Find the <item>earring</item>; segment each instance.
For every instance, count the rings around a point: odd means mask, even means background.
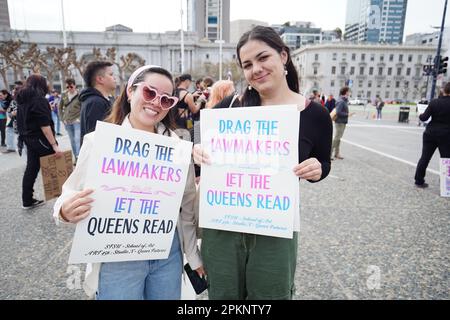
[[[284,65],[284,75],[287,76],[288,75],[288,71],[287,70],[286,65]]]
[[[248,88],[248,90],[252,91],[251,90],[253,89],[251,85],[249,85]]]

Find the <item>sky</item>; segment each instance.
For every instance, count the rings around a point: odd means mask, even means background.
[[[185,6],[186,0],[63,0],[64,8],[65,26],[67,31],[104,31],[106,27],[118,24],[122,24],[131,28],[136,32],[161,32],[179,30],[181,24],[180,11],[181,3]],[[344,32],[347,0],[243,0],[230,0],[230,20],[249,19],[264,21],[270,24],[281,24],[287,21],[310,21],[324,30],[330,30],[340,27]],[[62,30],[61,0],[8,0],[11,25],[13,29],[44,30]],[[418,32],[433,32],[432,26],[440,26],[445,0],[409,0],[408,3],[404,34],[407,35]],[[446,26],[450,26],[450,8],[447,9]],[[186,30],[186,20],[183,26]]]

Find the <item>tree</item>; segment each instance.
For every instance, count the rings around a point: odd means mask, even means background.
[[[343,34],[342,30],[340,30],[342,29],[338,27],[334,29],[334,31],[336,34],[337,39],[342,40]]]

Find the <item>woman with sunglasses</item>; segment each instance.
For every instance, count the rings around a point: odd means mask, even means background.
[[[297,72],[290,56],[290,51],[276,32],[270,27],[257,26],[250,31],[243,34],[237,46],[237,56],[246,80],[249,84],[240,101],[242,107],[280,105],[297,105],[301,111],[300,128],[291,128],[299,131],[299,147],[298,164],[292,168],[292,174],[299,178],[314,182],[324,179],[329,173],[331,164],[330,155],[332,136],[332,125],[328,111],[316,102],[306,101],[305,97],[299,94],[299,85]],[[202,244],[201,250],[205,268],[208,273],[209,291],[209,299],[243,300],[278,299],[291,299],[295,291],[294,280],[297,261],[298,232],[294,232],[293,238],[289,239],[211,229],[203,229]],[[209,164],[211,159],[202,150],[201,145],[195,145],[193,153],[195,162]]]
[[[195,221],[193,206],[196,191],[194,182],[193,167],[191,164],[181,205],[180,214],[168,259],[157,260],[112,262],[88,265],[84,288],[89,297],[96,294],[98,300],[111,299],[123,299],[176,300],[181,298],[181,278],[183,267],[183,251],[190,265],[200,276],[204,275],[202,264],[197,244]],[[174,88],[171,74],[164,69],[156,66],[143,66],[136,70],[131,76],[126,87],[122,91],[106,121],[127,127],[178,138],[173,131],[173,119],[169,110],[176,105],[178,98],[172,96]],[[89,215],[92,201],[90,195],[93,191],[84,187],[90,151],[94,148],[93,141],[93,133],[85,135],[79,156],[77,165],[74,171],[63,186],[63,193],[56,202],[54,208],[54,218],[59,222],[77,223]]]

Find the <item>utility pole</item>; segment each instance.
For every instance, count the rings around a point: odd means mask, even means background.
[[[183,0],[180,0],[180,4],[181,24],[181,28],[180,32],[181,36],[181,75],[184,71],[184,37],[183,18]]]
[[[440,60],[442,41],[444,29],[446,13],[448,0],[445,0],[445,2],[442,20],[439,39],[436,55],[434,65],[435,66],[434,71],[432,75],[432,83],[429,102],[430,101],[434,98],[436,87],[437,78],[440,68]]]
[[[61,0],[61,5],[62,23],[63,41],[63,48],[66,49],[67,47],[67,42],[65,26],[65,22],[64,5],[64,0]],[[60,88],[61,93],[61,95],[64,89],[64,85],[62,77],[62,71],[60,71],[59,74],[60,79],[60,83],[61,89]],[[53,81],[53,80],[54,79],[50,80]],[[53,88],[53,83],[52,86]]]
[[[219,80],[222,80],[222,51],[223,39],[223,35],[222,28],[223,30],[223,25],[222,16],[223,18],[222,0],[220,0],[219,3],[219,19],[220,17],[219,24],[220,28],[219,51]]]

